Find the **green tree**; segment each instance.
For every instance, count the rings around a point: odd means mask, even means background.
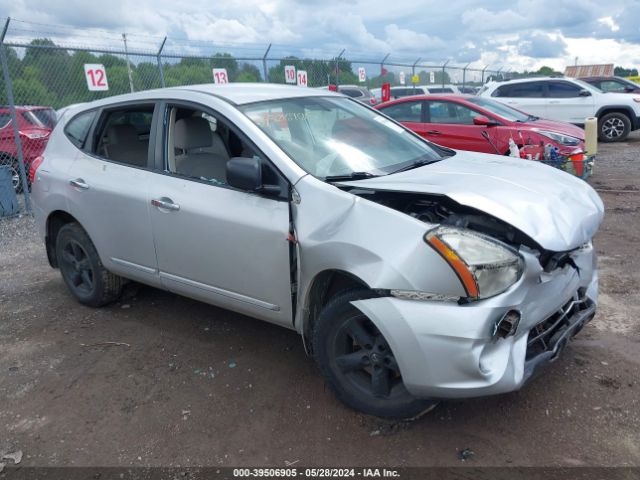
[[[247,63],[243,63],[239,70],[235,79],[236,82],[261,82],[261,75],[259,69],[255,65]]]

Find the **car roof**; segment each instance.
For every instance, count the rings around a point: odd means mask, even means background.
[[[171,92],[179,92],[190,91],[213,95],[235,105],[240,105],[263,101],[292,98],[331,96],[345,97],[344,95],[327,90],[277,84],[253,83],[232,83],[228,84],[201,84],[149,90],[113,96],[107,98],[68,107],[69,111],[74,113],[98,107],[108,106],[114,103],[132,101],[140,101],[172,98]]]
[[[391,104],[408,102],[413,101],[427,101],[450,100],[467,100],[471,98],[478,98],[477,96],[468,94],[429,94],[427,95],[414,95],[406,96],[385,102],[378,105],[375,107],[383,107]]]

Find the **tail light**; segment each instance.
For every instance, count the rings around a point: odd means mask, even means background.
[[[49,136],[49,132],[27,131],[20,131],[19,133],[24,136],[28,138],[33,140],[38,139],[43,139],[48,137]]]
[[[32,185],[35,181],[36,171],[44,161],[44,157],[42,156],[37,156],[31,163],[29,170],[29,181]]]

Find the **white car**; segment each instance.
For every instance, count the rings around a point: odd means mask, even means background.
[[[543,118],[571,123],[583,126],[587,117],[597,117],[599,138],[603,142],[624,141],[631,131],[640,129],[640,96],[624,93],[605,93],[592,85],[578,79],[568,78],[537,77],[518,79],[502,82],[491,82],[484,86],[478,95],[493,98],[525,112]]]
[[[432,407],[439,398],[473,397],[517,390],[543,365],[555,359],[574,335],[595,315],[598,285],[596,253],[591,241],[603,217],[603,205],[597,194],[586,182],[540,163],[478,153],[449,150],[430,143],[379,112],[341,94],[302,87],[239,83],[161,89],[112,97],[70,109],[55,128],[43,156],[31,165],[35,217],[52,267],[60,268],[64,282],[79,302],[96,308],[117,300],[125,283],[131,279],[296,330],[340,400],[360,411],[386,417],[413,417]]]
[[[456,85],[445,84],[444,86],[439,84],[433,84],[435,85],[397,86],[390,87],[391,100],[403,97],[415,95],[442,94],[459,94],[461,93],[459,89]],[[371,93],[379,103],[381,100],[381,88],[370,89]]]

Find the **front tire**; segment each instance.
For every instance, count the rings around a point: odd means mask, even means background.
[[[108,271],[103,265],[91,240],[83,228],[78,223],[70,223],[63,226],[59,231],[56,242],[56,258],[64,281],[74,297],[82,304],[94,307],[104,306],[118,299],[122,291],[124,279]]]
[[[430,399],[419,399],[411,395],[405,388],[397,362],[384,336],[368,318],[349,302],[374,297],[375,293],[362,289],[358,289],[339,294],[324,307],[318,319],[313,335],[313,348],[315,359],[326,380],[339,399],[350,407],[367,414],[390,418],[414,418],[434,407],[438,402]]]
[[[599,140],[607,143],[624,141],[628,136],[631,130],[631,122],[628,116],[623,113],[613,112],[605,115],[600,118],[598,123],[599,131]]]

